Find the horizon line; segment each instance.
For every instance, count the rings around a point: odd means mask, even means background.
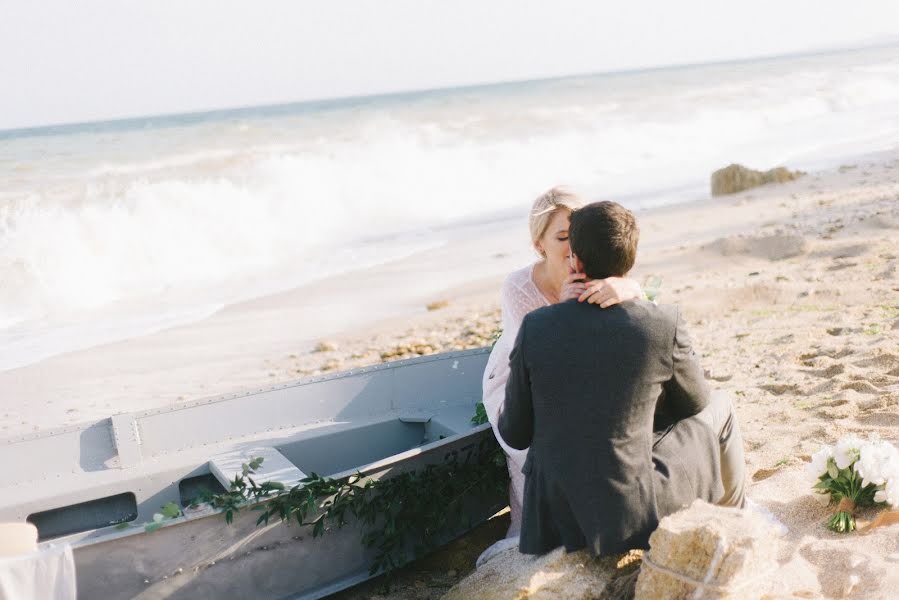
[[[317,105],[324,106],[345,107],[374,100],[398,99],[404,96],[423,96],[454,91],[460,92],[531,83],[544,83],[576,78],[634,74],[668,70],[673,71],[701,67],[735,64],[856,52],[899,46],[899,38],[888,41],[850,47],[825,47],[778,54],[769,54],[733,59],[651,66],[603,71],[581,72],[545,77],[491,81],[431,88],[414,88],[377,93],[315,98],[266,104],[231,106],[199,110],[190,110],[81,121],[71,121],[12,128],[0,128],[0,139],[64,134],[86,127],[104,125],[103,129],[130,129],[129,125],[137,126],[152,120],[173,120],[181,117],[182,122],[171,126],[231,115],[235,116],[265,110],[288,111],[303,107],[315,109]]]

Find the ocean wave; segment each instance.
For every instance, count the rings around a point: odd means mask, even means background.
[[[7,140],[0,175],[0,329],[125,302],[148,301],[161,294],[202,295],[204,305],[228,303],[233,297],[353,267],[353,261],[371,264],[396,256],[390,236],[423,236],[428,230],[500,211],[521,210],[522,224],[530,200],[552,184],[567,183],[591,197],[624,197],[633,206],[696,198],[711,171],[733,161],[764,169],[786,161],[796,168],[852,148],[868,152],[894,143],[899,131],[899,59],[879,53],[876,60],[851,57],[722,66],[517,85],[497,91],[454,93],[317,114],[265,115],[236,125],[231,121],[117,133],[113,143],[81,133],[65,137],[65,154],[46,157],[31,138],[20,143],[33,145],[16,155],[16,140]],[[662,199],[656,190],[690,190]]]

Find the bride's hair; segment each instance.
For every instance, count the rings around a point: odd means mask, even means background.
[[[545,233],[553,217],[558,210],[566,210],[573,212],[586,203],[576,194],[562,187],[553,187],[535,200],[529,218],[529,226],[532,242],[536,243]]]

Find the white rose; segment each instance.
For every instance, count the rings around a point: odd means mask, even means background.
[[[886,482],[883,490],[876,492],[874,498],[875,502],[887,503],[895,509],[899,507],[899,477],[895,477]]]
[[[891,444],[872,436],[871,440],[861,445],[859,458],[854,466],[855,470],[862,478],[863,487],[871,484],[878,486],[883,485],[889,477],[899,466],[899,451]]]
[[[811,462],[806,465],[804,471],[805,476],[808,482],[809,486],[813,486],[818,483],[820,477],[826,474],[828,461],[833,455],[833,451],[831,447],[827,446],[823,446],[811,456]]]
[[[859,458],[861,446],[866,442],[859,437],[853,434],[849,434],[838,441],[835,446],[834,451],[834,458],[837,468],[841,470],[848,468]]]

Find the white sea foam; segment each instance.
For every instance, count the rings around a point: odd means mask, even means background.
[[[0,150],[0,304],[0,354],[40,357],[117,335],[75,336],[71,324],[108,307],[133,307],[131,324],[122,316],[118,335],[128,336],[208,313],[205,307],[221,305],[359,266],[389,260],[440,241],[428,231],[496,212],[524,212],[532,197],[552,185],[565,182],[593,197],[620,198],[634,206],[683,201],[704,196],[709,172],[733,161],[756,167],[823,165],[847,155],[892,147],[899,136],[899,56],[891,49],[823,56],[571,79],[446,92],[290,111],[272,111],[192,122],[166,121],[165,126],[95,131],[89,128],[43,137],[7,138]],[[170,319],[150,318],[160,297],[168,298]],[[41,342],[25,353],[20,339],[31,330]],[[0,359],[0,369],[24,362]]]

